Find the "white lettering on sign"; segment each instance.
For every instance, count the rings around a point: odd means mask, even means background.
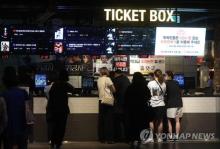
[[[146,10],[132,9],[104,9],[104,10],[106,17],[106,21],[120,21],[137,22],[141,22],[145,21],[145,15],[147,11]],[[150,10],[149,13],[150,16],[149,21],[152,22],[175,22],[175,21],[172,16],[173,16],[174,12],[174,10]]]
[[[106,21],[133,21],[135,22],[142,21],[143,23],[144,19],[144,15],[146,12],[146,10],[130,9],[104,9],[106,17]]]
[[[166,21],[169,22],[174,22],[175,21],[172,16],[173,16],[174,12],[174,10],[170,10],[172,11],[167,11],[167,16],[168,14],[167,19]]]
[[[130,14],[131,10],[124,10],[124,21],[132,21],[130,17]]]
[[[155,10],[150,10],[150,22],[156,22],[157,20],[157,11]]]
[[[109,14],[111,10],[112,9],[104,9],[104,10],[106,13],[106,21],[109,21]]]
[[[139,21],[138,16],[138,10],[133,10],[132,13],[132,20],[135,21]]]
[[[122,9],[118,9],[117,11],[116,9],[116,20],[121,21],[123,20],[123,15],[122,17],[123,13],[123,10]]]
[[[172,17],[174,13],[174,10],[158,10],[160,11],[154,10],[150,10],[150,22],[157,22],[155,21],[164,22],[175,22],[175,21]]]
[[[139,11],[141,15],[141,20],[143,23],[144,19],[144,15],[146,12],[146,10],[139,10]]]

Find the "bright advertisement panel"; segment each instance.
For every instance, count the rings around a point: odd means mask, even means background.
[[[156,36],[155,51],[155,55],[159,55],[176,56],[203,56],[204,54],[205,44],[206,28],[188,28],[170,27],[157,27],[156,30]]]
[[[130,65],[129,63],[130,69],[130,74],[132,74],[136,72],[141,72],[143,74],[148,74],[153,72],[157,69],[159,69],[163,71],[161,72],[165,72],[165,57],[163,56],[151,56],[151,55],[147,57],[140,57],[137,55],[130,55]]]

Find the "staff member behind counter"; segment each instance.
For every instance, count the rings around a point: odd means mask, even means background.
[[[49,92],[49,98],[48,103],[46,109],[46,116],[48,127],[48,137],[51,142],[51,148],[54,149],[59,149],[62,144],[63,138],[65,133],[66,123],[68,115],[70,112],[68,105],[68,93],[74,93],[74,87],[68,83],[66,82],[69,80],[68,76],[68,72],[65,70],[61,70],[59,74],[58,80],[53,83]]]

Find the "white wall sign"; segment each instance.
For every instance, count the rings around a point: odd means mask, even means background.
[[[156,40],[155,51],[155,55],[184,56],[204,56],[205,42],[206,28],[188,28],[170,27],[157,27],[156,32]]]
[[[135,55],[131,55],[130,58],[130,74],[133,74],[135,72],[141,72],[143,74],[148,74],[155,71],[157,69],[159,69],[163,71],[161,72],[165,72],[165,57],[163,56],[150,56],[147,58],[139,58],[139,56]]]

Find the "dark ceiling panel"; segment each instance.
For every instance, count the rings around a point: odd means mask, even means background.
[[[206,18],[204,19],[212,22],[219,19],[220,11],[219,7],[220,3],[220,0],[1,0],[0,11],[0,19],[6,20],[9,19],[17,19],[28,20],[33,23],[44,23],[49,21],[55,18],[63,19],[65,21],[72,22],[70,21],[77,22],[80,18],[83,20],[88,19],[90,23],[95,19],[99,19],[104,15],[102,14],[103,10],[102,9],[107,7],[142,8],[185,8],[181,10],[181,16],[183,20],[201,18]],[[193,8],[191,9],[184,9],[186,8]],[[202,19],[198,19],[199,22]]]

